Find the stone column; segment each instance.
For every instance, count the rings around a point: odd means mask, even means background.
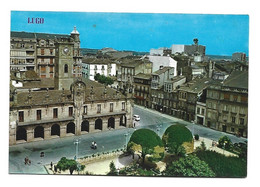
[[[50,139],[51,137],[51,127],[50,126],[46,126],[45,128],[44,126],[44,139]]]
[[[26,130],[27,134],[27,142],[32,142],[34,138],[34,129],[31,128],[33,127],[30,127]]]
[[[75,121],[75,129],[76,127],[75,131],[75,135],[80,135],[81,133],[81,124],[79,118],[76,120]]]
[[[108,130],[108,119],[107,118],[103,118],[102,121],[102,130]]]
[[[66,135],[66,131],[67,127],[66,124],[59,123],[61,124],[59,124],[60,126],[60,137],[65,137]]]
[[[90,133],[94,132],[95,128],[95,119],[90,119],[89,122],[89,133]]]
[[[116,117],[118,118],[115,118],[115,129],[118,129],[120,125],[120,117]]]

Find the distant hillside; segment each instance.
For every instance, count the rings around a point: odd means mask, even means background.
[[[83,56],[89,54],[96,55],[99,49],[95,49],[85,48],[81,48],[81,52]]]
[[[97,53],[100,49],[95,49],[85,48],[81,48],[81,52],[83,56],[88,54],[88,55],[92,54],[90,55],[96,55]],[[127,50],[123,50],[123,52],[133,52],[133,55],[140,56],[146,55],[150,53],[148,52],[140,52]]]
[[[228,56],[216,55],[205,55],[207,56],[211,59],[214,60],[218,60],[216,59],[221,60],[231,60],[232,58],[232,56]]]
[[[132,51],[128,51],[124,50],[124,52],[133,52],[133,55],[139,56],[148,55],[150,53],[148,52],[142,52]]]

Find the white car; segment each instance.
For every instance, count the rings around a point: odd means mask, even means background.
[[[140,121],[140,119],[139,115],[133,115],[133,120],[138,121]]]

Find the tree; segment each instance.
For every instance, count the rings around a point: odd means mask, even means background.
[[[144,165],[145,158],[147,154],[151,154],[155,153],[154,149],[156,146],[163,147],[163,145],[162,141],[158,135],[153,131],[148,129],[139,129],[134,132],[131,137],[128,144],[127,149],[129,152],[131,149],[131,152],[136,151],[141,152],[142,162]],[[136,146],[135,150],[134,148],[133,150],[133,146]],[[161,158],[156,158],[158,159],[162,159],[163,155]],[[157,156],[160,153],[156,153]],[[140,145],[139,147],[135,145]],[[164,148],[163,151],[164,153]]]
[[[110,170],[107,175],[112,176],[118,175],[118,174],[117,170],[113,161],[111,161],[109,166]]]
[[[163,175],[168,176],[188,177],[215,177],[215,174],[210,168],[206,162],[200,160],[197,156],[193,155],[189,155],[189,156],[181,158],[177,161],[171,163],[173,164],[168,165],[166,169],[163,173]]]
[[[180,145],[175,142],[171,142],[167,144],[168,146],[168,152],[177,156],[185,156],[186,152],[185,148],[181,145]]]
[[[218,147],[226,149],[230,149],[232,146],[232,142],[229,137],[225,136],[223,136],[219,139],[218,143]]]
[[[69,169],[71,175],[72,175],[74,170],[77,170],[77,162],[75,160],[71,159],[67,159],[66,157],[62,157],[58,163],[57,166],[58,169],[64,171]]]
[[[190,150],[186,150],[183,145],[186,142],[191,142],[192,144],[193,138],[193,137],[191,133],[185,126],[178,124],[174,125],[173,125],[167,128],[162,137],[162,141],[167,149],[168,147],[168,152],[174,154],[178,156],[183,156]],[[184,151],[183,149],[184,147]]]
[[[105,75],[100,75],[98,72],[94,77],[94,79],[100,83],[107,85],[110,85],[114,83],[113,79],[109,77],[103,76]]]

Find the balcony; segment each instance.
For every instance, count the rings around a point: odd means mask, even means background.
[[[126,111],[121,111],[123,112],[114,112],[104,113],[100,113],[92,115],[83,114],[83,119],[90,118],[94,118],[103,117],[117,115],[125,115],[126,113]]]
[[[68,121],[74,120],[74,118],[73,117],[70,117],[66,118],[54,118],[46,120],[37,120],[25,122],[18,122],[18,126],[25,126],[34,125],[48,123],[55,123],[59,122]]]

